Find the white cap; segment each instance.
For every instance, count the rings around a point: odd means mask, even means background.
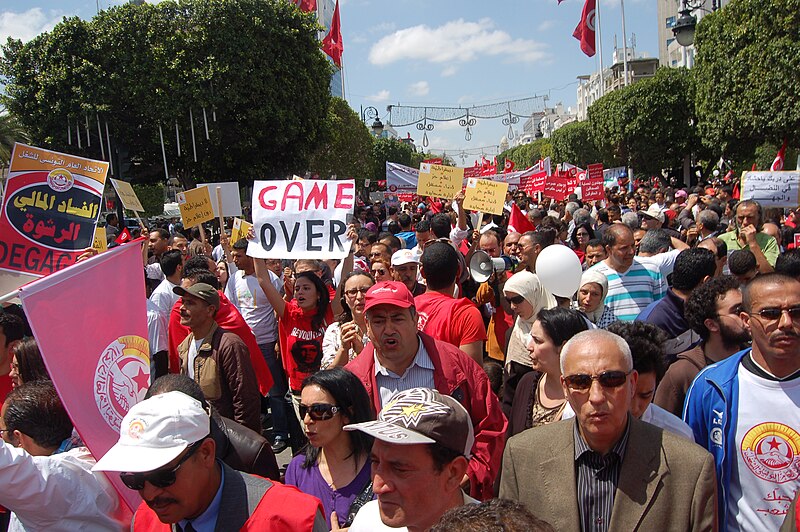
[[[663,211],[658,205],[654,203],[645,211],[640,211],[640,213],[655,219],[664,224],[665,216]]]
[[[93,466],[92,471],[114,471],[135,473],[152,471],[160,468],[177,458],[188,446],[208,436],[210,432],[210,418],[198,401],[180,391],[172,391],[152,397],[133,406],[122,420],[119,441]]]
[[[399,266],[410,263],[420,264],[420,255],[412,250],[410,249],[401,249],[394,253],[391,258],[391,266]]]

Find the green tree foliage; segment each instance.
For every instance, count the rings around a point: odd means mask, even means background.
[[[329,101],[330,66],[319,48],[314,17],[302,13],[289,2],[265,2],[258,0],[185,0],[136,5],[129,3],[101,12],[89,22],[71,17],[26,44],[10,40],[4,48],[0,71],[6,84],[5,105],[30,133],[33,144],[93,157],[100,157],[96,116],[109,127],[113,144],[130,157],[132,177],[141,181],[164,180],[158,127],[162,125],[170,171],[189,185],[196,180],[239,180],[243,182],[303,171],[322,134]],[[77,148],[76,125],[84,136],[88,118],[92,144]],[[193,162],[190,126],[194,126],[198,162]],[[182,153],[177,156],[176,122],[180,133]],[[72,145],[68,145],[67,124],[72,124]]]
[[[165,192],[165,187],[161,184],[148,185],[140,184],[133,184],[132,187],[146,212],[141,216],[155,216],[162,215],[164,210]]]
[[[539,138],[530,143],[519,145],[504,151],[497,156],[498,164],[500,166],[504,164],[505,160],[509,159],[515,163],[515,170],[521,170],[527,168],[534,164],[541,159],[553,156],[553,149],[551,139],[545,138]]]
[[[374,137],[360,119],[357,113],[351,109],[347,102],[339,98],[332,98],[325,127],[324,139],[312,156],[308,169],[326,179],[332,175],[336,175],[340,178],[354,178],[362,182],[364,178],[369,178],[372,167],[372,161]]]
[[[2,114],[0,117],[0,167],[8,167],[13,147],[16,142],[28,142],[28,136],[15,118],[7,114]]]
[[[591,124],[587,121],[569,123],[553,132],[552,136],[553,156],[554,162],[568,162],[584,168],[589,164],[600,162],[600,155],[593,141]]]
[[[385,138],[377,138],[373,144],[372,168],[371,179],[380,180],[386,179],[386,175],[385,164],[387,161],[413,167],[414,151],[410,144],[401,141],[397,139]]]
[[[786,138],[790,146],[800,146],[800,92],[797,87],[800,76],[800,0],[737,0],[703,18],[697,29],[695,40],[697,55],[694,71],[697,89],[696,103],[700,129],[704,142],[736,160],[753,159],[756,147],[766,142],[779,144]]]

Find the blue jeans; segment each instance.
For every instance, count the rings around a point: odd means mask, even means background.
[[[269,391],[269,401],[273,424],[273,435],[282,437],[286,442],[289,438],[289,433],[287,415],[289,407],[285,397],[288,390],[288,382],[280,361],[275,354],[275,341],[258,345],[262,353],[267,364],[273,380],[273,385]]]

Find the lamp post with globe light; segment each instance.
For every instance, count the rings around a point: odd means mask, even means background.
[[[372,120],[371,129],[374,136],[379,137],[382,135],[384,128],[384,124],[380,121],[379,112],[374,106],[369,106],[365,108],[361,107],[361,121],[368,125],[368,121]]]

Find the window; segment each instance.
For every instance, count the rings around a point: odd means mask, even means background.
[[[671,39],[667,39],[666,43],[668,48],[675,40],[675,38],[669,38]]]
[[[676,17],[675,16],[671,16],[671,17],[666,18],[666,28],[671,28],[675,25],[676,21]]]

